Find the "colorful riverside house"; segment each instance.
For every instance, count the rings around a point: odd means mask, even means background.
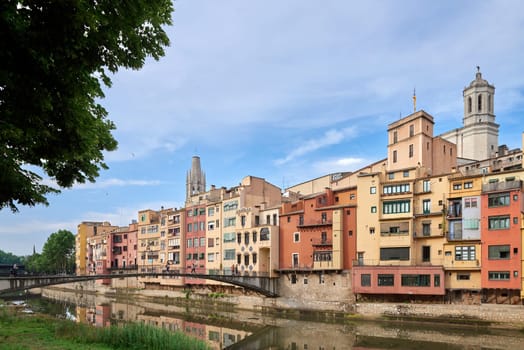
[[[453,144],[439,137],[433,137],[433,117],[424,111],[419,111],[388,125],[388,157],[379,171],[361,172],[358,176],[357,249],[357,260],[353,270],[353,290],[357,296],[402,298],[441,298],[445,295],[444,282],[444,272],[442,264],[442,246],[444,238],[442,193],[431,192],[431,188],[420,188],[434,183],[433,187],[446,187],[444,178],[456,165],[456,150]]]
[[[166,255],[166,262],[162,269],[162,270],[173,274],[172,278],[166,279],[162,279],[160,283],[162,284],[179,286],[184,284],[184,279],[176,276],[176,273],[185,272],[185,264],[184,260],[185,250],[185,209],[180,209],[174,208],[166,212],[167,218],[167,233],[165,241]]]
[[[279,208],[282,201],[281,189],[259,177],[251,176],[246,176],[242,180],[236,190],[238,194],[238,206],[235,212],[235,220],[236,246],[234,247],[236,256],[235,273],[246,275],[259,275],[268,276],[273,275],[275,269],[278,265],[278,224]],[[227,212],[225,203],[223,213]]]
[[[186,273],[206,273],[205,257],[206,249],[206,212],[207,204],[205,200],[203,200],[199,203],[191,205],[186,205],[185,212],[186,235],[185,238],[185,254],[186,252],[184,271]],[[186,279],[186,283],[197,284],[204,284],[203,280],[190,278],[192,279]]]
[[[293,285],[297,280],[297,275],[302,275],[305,285],[309,274],[317,274],[320,284],[324,284],[324,274],[339,273],[344,272],[351,268],[352,260],[355,251],[354,234],[356,230],[356,208],[353,203],[356,199],[356,187],[335,192],[326,187],[323,192],[303,196],[296,200],[282,203],[280,218],[280,263],[279,271],[289,276]]]
[[[107,242],[107,237],[108,233],[118,228],[117,226],[113,226],[108,222],[98,222],[84,221],[77,226],[77,234],[75,238],[76,260],[76,273],[79,275],[93,274],[99,272],[106,272]]]
[[[221,205],[220,213],[214,213],[219,215],[222,225],[222,257],[221,259],[223,274],[235,274],[237,248],[236,227],[236,212],[239,206],[239,201],[238,186],[225,191]]]
[[[160,228],[161,220],[161,211],[146,209],[138,212],[138,271],[143,273],[152,272],[160,272],[162,266],[159,260],[160,254],[160,240],[161,232]],[[145,278],[149,281],[149,277]]]
[[[110,233],[108,243],[110,243],[109,250],[111,254],[111,271],[133,270],[135,273],[137,269],[137,248],[138,226],[137,222],[135,220],[128,226],[120,227]]]
[[[454,303],[477,304],[481,302],[481,274],[483,253],[481,247],[481,213],[482,199],[481,195],[482,185],[482,179],[480,175],[463,175],[458,172],[449,175],[449,187],[445,213],[447,221],[446,234],[447,241],[444,245],[444,268],[446,272],[445,285],[448,292],[447,300]]]
[[[481,201],[482,205],[481,211],[483,219],[481,223],[482,255],[482,297],[484,302],[517,304],[521,304],[522,278],[522,215],[524,208],[522,181],[523,171],[519,170],[487,175],[483,178]]]

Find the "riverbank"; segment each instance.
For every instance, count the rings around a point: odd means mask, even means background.
[[[180,332],[170,332],[156,327],[133,323],[118,327],[99,328],[67,320],[59,319],[50,316],[25,312],[26,310],[19,306],[0,302],[0,349],[64,349],[79,350],[84,349],[97,350],[120,349],[198,349],[204,350],[210,348],[202,341],[194,339]]]
[[[261,315],[274,315],[297,319],[306,319],[323,321],[372,320],[391,320],[468,325],[469,326],[524,330],[524,307],[519,305],[482,304],[478,305],[444,304],[400,303],[351,303],[334,300],[319,300],[313,303],[303,304],[299,299],[282,297],[276,298],[266,298],[251,294],[233,293],[235,294],[213,293],[205,289],[179,290],[133,289],[126,290],[111,288],[93,283],[84,282],[81,286],[72,284],[46,288],[42,290],[42,295],[49,298],[62,300],[70,298],[75,300],[68,300],[77,304],[82,303],[84,299],[97,296],[104,296],[109,299],[118,297],[139,300],[141,304],[156,303],[167,304],[184,303],[190,306],[213,307],[228,310],[257,312]],[[61,291],[72,293],[66,296],[61,295]]]

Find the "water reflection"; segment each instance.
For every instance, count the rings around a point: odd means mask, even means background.
[[[518,331],[500,330],[491,328],[471,327],[441,324],[430,325],[405,322],[391,322],[385,323],[354,321],[328,322],[308,321],[263,315],[253,312],[239,311],[230,306],[211,306],[204,308],[196,306],[178,305],[171,300],[164,303],[112,299],[96,296],[81,296],[72,292],[72,296],[63,294],[61,300],[69,301],[63,304],[71,310],[75,309],[70,303],[76,304],[76,320],[100,327],[132,321],[142,322],[172,331],[181,331],[191,336],[206,341],[212,349],[246,349],[337,350],[420,349],[431,350],[524,349],[524,334]]]

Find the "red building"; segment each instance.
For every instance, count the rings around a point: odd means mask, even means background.
[[[520,303],[520,294],[522,273],[521,266],[522,257],[521,226],[521,214],[524,210],[522,196],[522,181],[517,180],[513,177],[507,177],[504,182],[494,178],[490,179],[482,188],[482,216],[481,227],[482,237],[482,268],[481,283],[484,302],[505,303]]]
[[[300,272],[319,271],[338,271],[350,269],[355,253],[355,240],[354,235],[356,224],[356,206],[349,201],[349,191],[335,193],[330,189],[324,189],[326,191],[302,197],[297,201],[283,203],[280,216],[280,252],[279,257],[280,271],[284,272],[291,271]],[[344,200],[343,196],[347,196],[348,200]]]
[[[206,251],[206,203],[186,207],[185,215],[186,230],[185,255],[185,268],[187,273],[205,273],[206,269],[205,261]],[[204,280],[189,279],[185,282],[192,283],[204,283]]]

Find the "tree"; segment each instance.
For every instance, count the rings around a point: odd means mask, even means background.
[[[51,234],[48,238],[42,249],[42,253],[36,260],[36,264],[43,272],[56,273],[70,273],[74,272],[75,254],[75,237],[69,230],[60,230],[59,231]]]
[[[9,252],[4,252],[4,251],[0,249],[0,264],[21,264],[23,260],[22,258],[13,254]]]
[[[101,169],[107,169],[102,151],[116,150],[117,142],[111,133],[115,128],[114,123],[107,119],[107,112],[97,101],[104,97],[102,86],[110,87],[111,81],[108,74],[116,73],[120,68],[140,69],[148,56],[157,60],[165,54],[164,48],[169,45],[169,40],[162,26],[171,24],[172,0],[67,0],[63,1],[3,0],[0,4],[0,209],[8,207],[15,213],[18,205],[48,205],[47,194],[58,193],[58,189],[42,183],[42,172],[51,177],[59,187],[70,187],[75,183],[94,182]]]

